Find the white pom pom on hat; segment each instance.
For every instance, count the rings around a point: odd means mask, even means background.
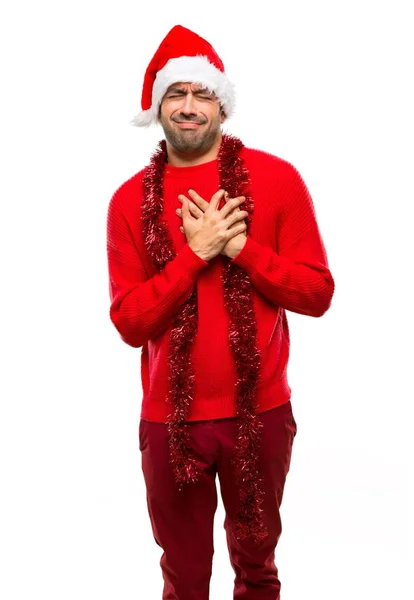
[[[141,102],[141,111],[129,123],[139,127],[145,127],[157,123],[159,108],[165,93],[172,84],[179,82],[189,82],[199,84],[204,86],[216,94],[227,117],[233,115],[235,104],[235,91],[234,84],[230,82],[225,72],[223,63],[209,42],[190,30],[180,25],[176,25],[169,32],[161,43],[150,62],[145,73]]]

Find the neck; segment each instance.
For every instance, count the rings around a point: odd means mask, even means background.
[[[197,152],[182,153],[178,151],[166,140],[168,163],[174,166],[181,167],[195,166],[198,165],[215,160],[218,156],[219,151],[222,139],[222,134],[220,132],[215,142],[208,150],[204,150]]]

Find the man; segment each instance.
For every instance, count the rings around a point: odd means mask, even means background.
[[[286,310],[316,317],[324,315],[331,303],[334,285],[309,192],[297,170],[290,163],[262,151],[246,148],[239,139],[221,132],[221,125],[234,111],[235,93],[218,55],[208,42],[186,28],[177,25],[166,36],[146,69],[140,113],[132,121],[138,127],[160,122],[165,136],[147,166],[121,185],[112,197],[108,211],[107,242],[111,305],[110,318],[125,343],[141,349],[141,374],[143,393],[139,438],[149,513],[155,540],[164,550],[161,562],[164,585],[163,600],[208,600],[213,554],[213,521],[217,503],[216,475],[218,475],[226,515],[225,526],[230,558],[236,576],[234,598],[249,600],[279,600],[281,586],[273,554],[281,533],[280,506],[297,428],[290,401],[291,391],[287,379],[289,336]]]

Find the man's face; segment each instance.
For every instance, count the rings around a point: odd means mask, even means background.
[[[159,120],[167,140],[180,153],[190,153],[208,150],[214,143],[220,134],[220,127],[225,118],[224,113],[221,109],[219,101],[215,94],[210,92],[199,84],[180,82],[170,86],[164,96],[160,107]]]

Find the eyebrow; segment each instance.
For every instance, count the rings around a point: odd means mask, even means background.
[[[207,93],[210,95],[215,95],[215,93],[208,90],[208,88],[201,88],[203,89],[198,89],[193,92],[193,93],[197,94],[202,93],[204,94]],[[169,89],[167,93],[186,93],[186,91],[182,88],[176,87],[172,87],[174,88]]]

